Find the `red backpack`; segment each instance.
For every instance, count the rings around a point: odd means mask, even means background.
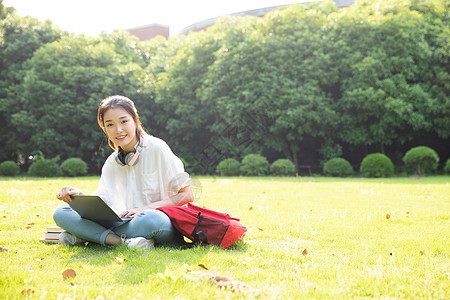
[[[216,211],[188,203],[187,206],[158,207],[157,209],[165,213],[170,218],[173,225],[181,234],[193,241],[194,244],[208,245],[213,244],[218,245],[223,248],[227,248],[243,238],[247,230],[245,226],[240,223],[238,218],[232,217],[227,213]]]

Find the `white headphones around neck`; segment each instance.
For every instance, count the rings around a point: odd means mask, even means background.
[[[141,151],[142,151],[143,146],[142,144],[143,140],[142,135],[139,140],[135,146],[134,145],[135,152],[124,153],[120,148],[115,158],[115,160],[118,164],[122,166],[127,166],[125,165],[131,166],[135,165],[138,161],[139,156]]]

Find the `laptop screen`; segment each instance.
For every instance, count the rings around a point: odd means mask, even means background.
[[[123,219],[118,216],[99,196],[91,195],[71,195],[72,201],[70,205],[82,218],[90,220],[95,222],[107,228],[115,227],[119,226],[132,219]]]

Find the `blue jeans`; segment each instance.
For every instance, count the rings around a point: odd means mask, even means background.
[[[80,238],[103,245],[105,245],[106,236],[111,233],[120,236],[124,233],[127,238],[142,237],[149,239],[153,238],[156,245],[161,244],[181,244],[182,238],[181,234],[173,227],[171,222],[167,215],[158,210],[146,210],[136,216],[130,221],[120,226],[112,228],[106,228],[90,220],[83,218],[67,204],[63,204],[56,209],[53,215],[54,220],[57,225],[68,232]]]

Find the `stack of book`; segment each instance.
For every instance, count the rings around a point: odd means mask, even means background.
[[[39,240],[43,242],[54,243],[58,243],[60,233],[64,231],[63,229],[57,226],[52,226],[54,227],[47,227],[46,230],[44,238],[40,238]]]

